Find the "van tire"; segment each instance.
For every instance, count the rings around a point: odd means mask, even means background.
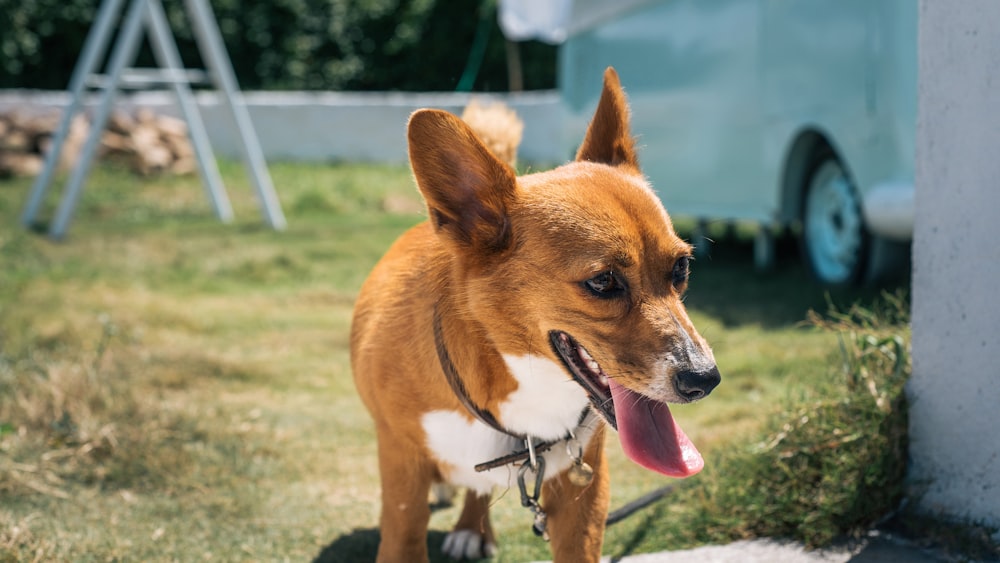
[[[847,170],[831,149],[824,147],[813,153],[806,168],[805,180],[803,184],[800,215],[802,230],[800,239],[803,258],[813,278],[825,286],[836,287],[854,286],[862,283],[865,278],[872,238],[864,223],[859,195]]]

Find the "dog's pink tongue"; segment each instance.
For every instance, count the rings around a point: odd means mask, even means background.
[[[648,469],[673,477],[688,477],[699,472],[704,466],[703,458],[680,427],[676,425],[666,404],[651,400],[614,382],[609,380],[620,442],[626,455],[636,463]]]

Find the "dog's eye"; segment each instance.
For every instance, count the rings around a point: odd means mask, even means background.
[[[690,257],[686,256],[679,257],[674,264],[672,272],[672,283],[675,288],[679,288],[688,281]]]
[[[594,295],[601,298],[611,298],[616,297],[624,293],[626,289],[626,285],[620,275],[612,271],[606,271],[584,282],[584,286]]]

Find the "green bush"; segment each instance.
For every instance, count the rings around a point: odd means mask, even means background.
[[[841,364],[832,382],[819,382],[809,396],[795,399],[785,411],[771,418],[764,438],[743,450],[723,454],[716,467],[725,478],[708,487],[708,533],[730,539],[741,537],[790,537],[812,546],[824,546],[839,536],[861,533],[897,508],[903,497],[908,445],[908,412],[904,387],[911,371],[909,347],[908,301],[901,295],[884,294],[883,304],[877,311],[856,306],[842,313],[832,309],[826,317],[810,313],[810,323],[838,334],[841,350]]]
[[[767,419],[764,426],[728,448],[715,450],[707,460],[704,472],[677,485],[670,496],[647,516],[647,525],[639,525],[630,543],[639,551],[669,548],[673,549],[752,538],[781,538],[799,541],[810,547],[823,547],[842,537],[861,536],[899,508],[903,499],[908,442],[908,412],[904,388],[911,371],[908,319],[909,302],[905,295],[884,293],[881,300],[869,308],[855,305],[844,313],[832,307],[825,316],[810,312],[808,324],[836,333],[841,346],[829,378],[817,378],[812,387],[792,393]]]
[[[468,66],[477,71],[470,89],[482,91],[507,90],[507,71],[504,39],[496,23],[496,0],[485,0],[478,3],[467,0],[214,0],[210,1],[240,84],[245,89],[373,90],[443,91],[456,89]],[[0,27],[0,88],[64,89],[98,8],[98,0],[0,0],[0,12],[6,16],[6,25]],[[552,88],[555,84],[555,47],[529,41],[520,47],[526,89]],[[186,65],[194,68],[202,65],[181,0],[166,0],[164,4]],[[153,66],[154,58],[146,45],[139,56],[138,66]],[[482,49],[473,47],[479,32]]]

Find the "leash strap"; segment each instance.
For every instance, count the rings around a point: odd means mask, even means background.
[[[517,451],[490,461],[478,464],[473,467],[477,473],[523,461],[528,461],[530,457],[530,452],[526,449],[521,451]],[[537,453],[542,453],[551,449],[555,442],[542,442],[534,445],[534,448]]]

